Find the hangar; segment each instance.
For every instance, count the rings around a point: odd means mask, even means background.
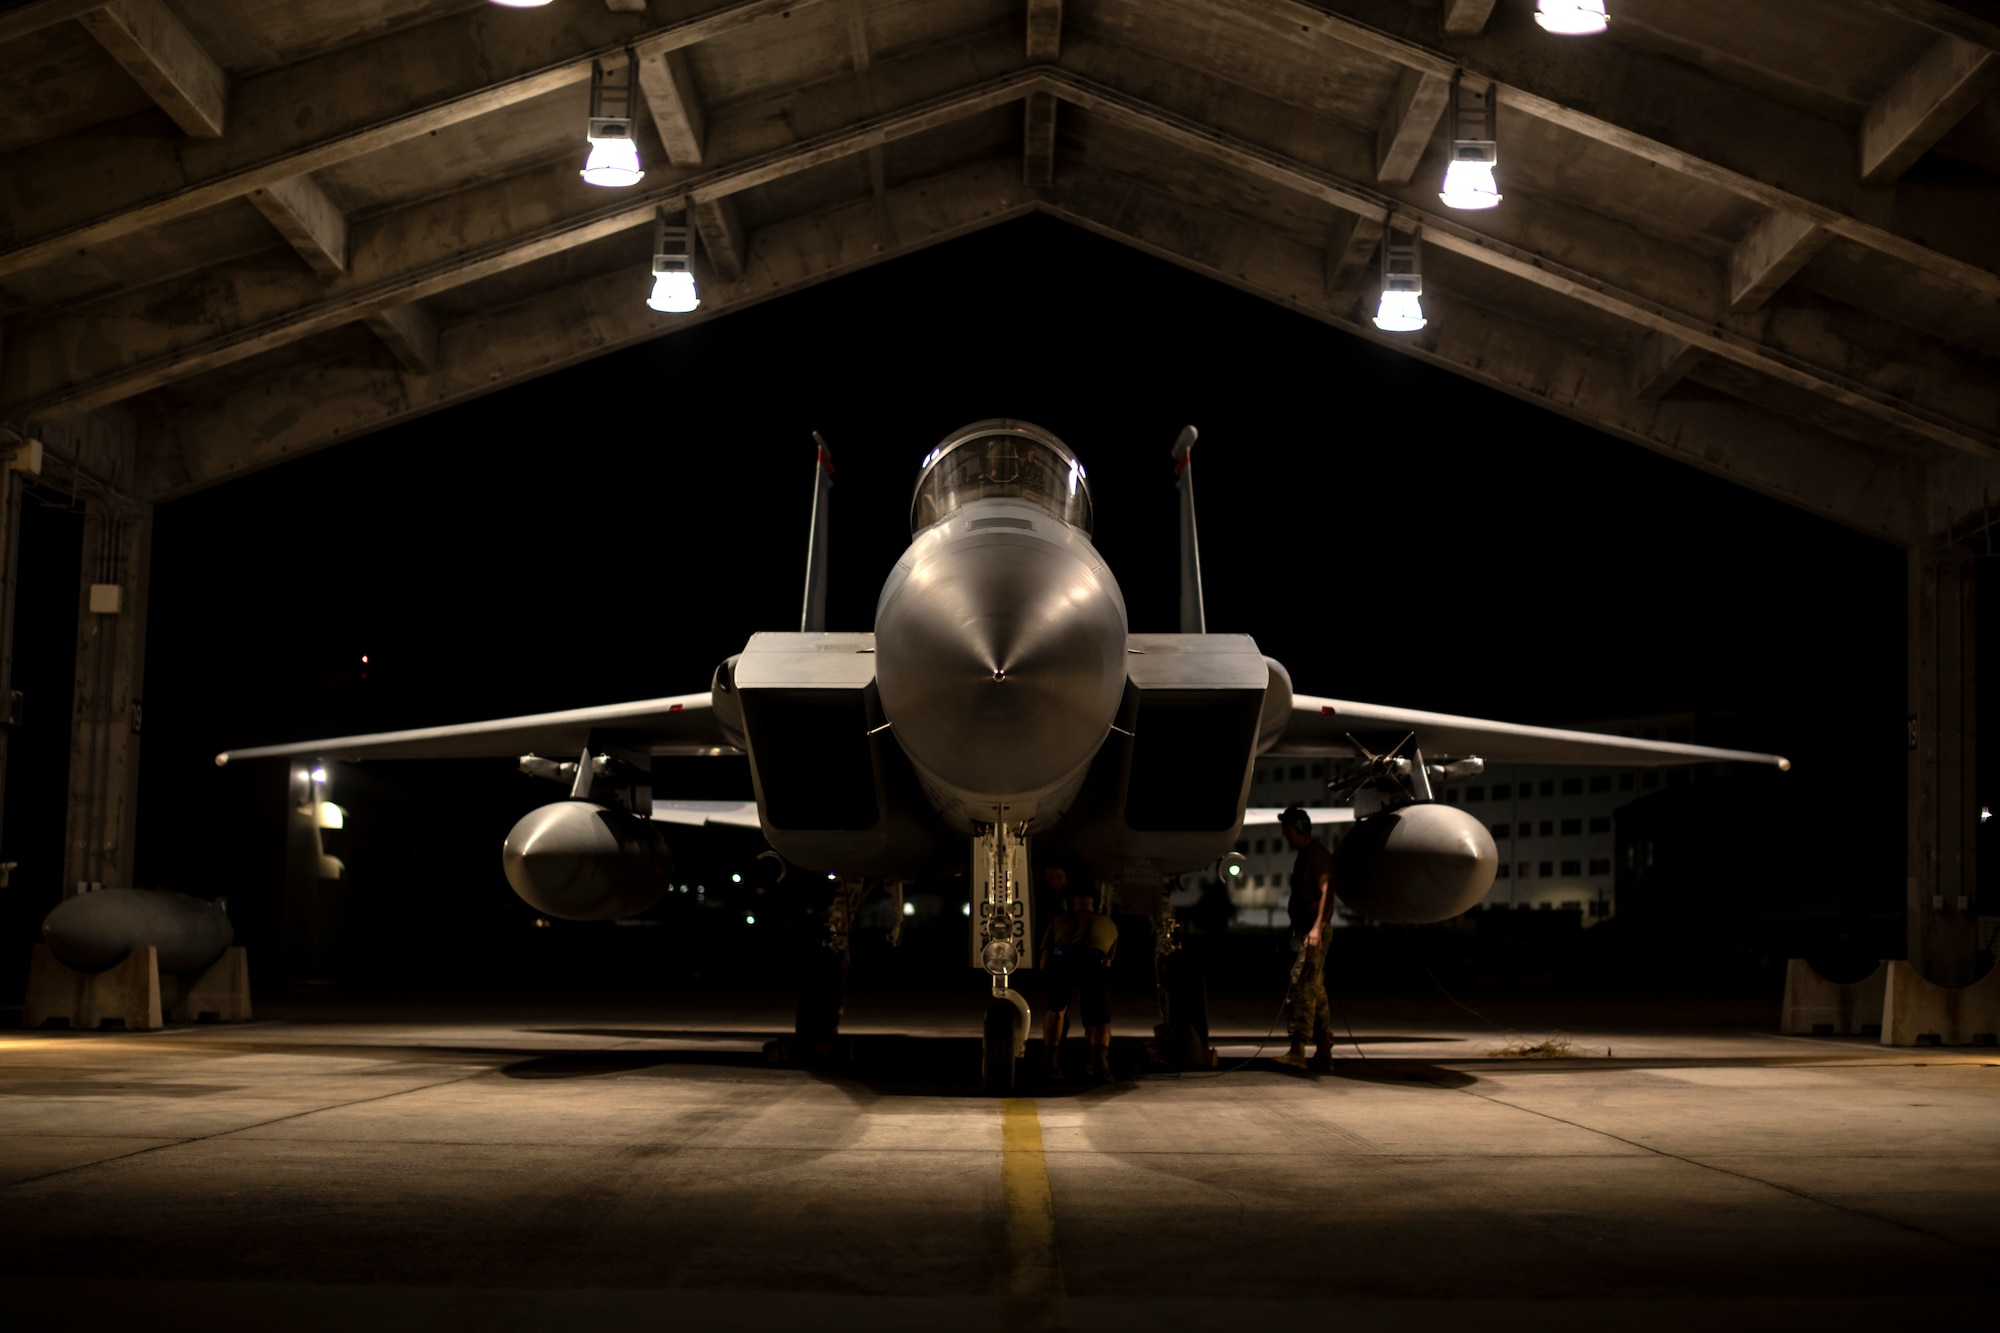
[[[25,473],[86,506],[64,884],[131,880],[152,507],[254,470],[1030,212],[1047,213],[1866,533],[1908,552],[1908,913],[1910,958],[1934,983],[1969,983],[1975,959],[1973,553],[1987,548],[2000,419],[2000,16],[1940,0],[1615,0],[1609,31],[1584,39],[1551,36],[1525,0],[1154,0],[733,0],[563,0],[530,8],[478,0],[347,0],[302,7],[263,0],[27,0],[0,11],[0,435],[11,455],[3,520],[15,532]],[[578,180],[591,114],[630,121],[644,179],[620,189]],[[1503,207],[1461,212],[1439,199],[1444,167],[1468,145],[1495,158]],[[1420,268],[1426,328],[1389,334],[1371,320],[1384,264]],[[688,226],[700,309],[662,314],[645,303],[655,256],[676,247]]]

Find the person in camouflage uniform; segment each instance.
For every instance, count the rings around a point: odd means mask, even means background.
[[[1323,978],[1328,944],[1326,924],[1334,897],[1332,856],[1328,849],[1311,837],[1311,818],[1303,808],[1293,805],[1280,816],[1280,828],[1286,841],[1297,853],[1291,875],[1289,909],[1294,962],[1285,1006],[1291,1048],[1275,1062],[1295,1068],[1330,1069],[1332,1038],[1329,1003]],[[1309,1061],[1305,1053],[1305,1043],[1310,1038],[1316,1051]]]

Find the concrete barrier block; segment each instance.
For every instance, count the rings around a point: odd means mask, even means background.
[[[24,1028],[41,1028],[53,1020],[66,1020],[71,1029],[88,1030],[111,1024],[129,1030],[157,1030],[163,1027],[161,992],[156,950],[152,945],[134,950],[122,963],[98,973],[77,972],[60,962],[44,943],[34,946],[22,1020]]]
[[[1886,1045],[1904,1046],[1927,1045],[1994,1045],[2000,1030],[2000,966],[1989,972],[1985,977],[1965,987],[1945,987],[1928,982],[1906,961],[1893,961],[1886,964],[1887,973],[1881,1042]]]
[[[1882,1031],[1888,963],[1881,963],[1868,977],[1853,983],[1836,983],[1819,975],[1804,958],[1788,960],[1780,1029],[1782,1033],[1798,1035],[1874,1035]]]
[[[246,1022],[252,1018],[246,948],[233,945],[206,968],[198,972],[177,975],[170,973],[160,978],[161,995],[166,1017],[173,1022]]]

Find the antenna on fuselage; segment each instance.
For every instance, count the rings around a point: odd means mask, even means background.
[[[1197,428],[1188,424],[1180,433],[1172,452],[1180,497],[1180,547],[1181,569],[1180,602],[1180,633],[1205,634],[1205,613],[1192,483],[1191,450],[1198,436]]]
[[[826,604],[829,539],[830,501],[833,467],[830,450],[819,433],[814,430],[813,435],[817,450],[807,567],[800,632],[824,632],[826,628]]]

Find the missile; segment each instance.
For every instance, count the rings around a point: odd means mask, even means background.
[[[54,956],[68,967],[85,972],[103,971],[123,961],[136,949],[153,945],[161,973],[198,971],[218,959],[233,941],[233,928],[221,899],[213,902],[182,894],[162,891],[113,888],[77,894],[62,901],[44,918],[43,936]]]

